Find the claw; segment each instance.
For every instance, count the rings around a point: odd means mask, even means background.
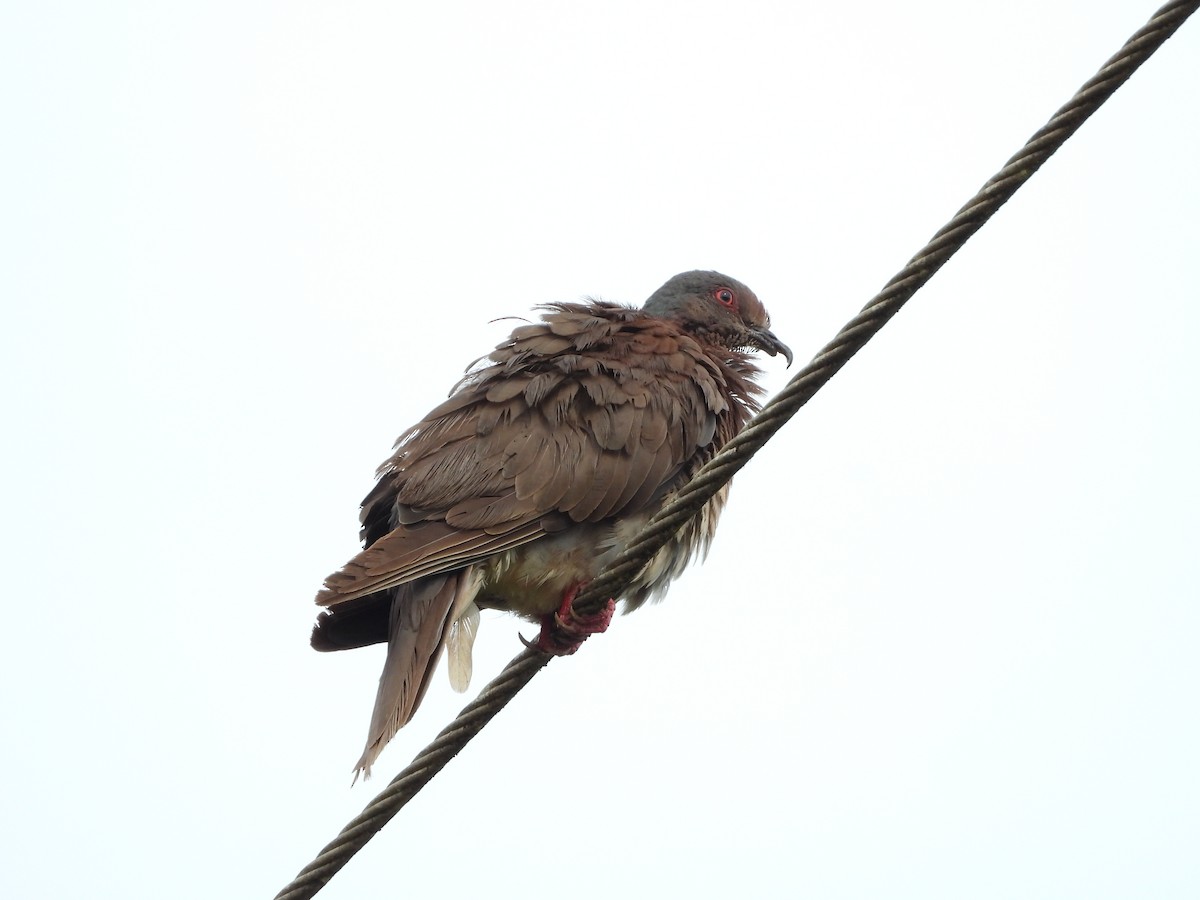
[[[547,615],[543,618],[541,631],[535,641],[526,644],[543,652],[558,656],[572,655],[590,635],[604,633],[611,623],[615,610],[615,600],[611,599],[596,613],[591,615],[581,615],[574,610],[573,601],[584,583],[580,583],[571,587],[564,595],[559,611]]]

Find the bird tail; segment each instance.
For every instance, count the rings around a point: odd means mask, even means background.
[[[411,718],[421,703],[454,623],[478,610],[473,602],[482,580],[472,565],[463,569],[424,578],[397,587],[391,604],[387,655],[381,676],[365,749],[355,768],[356,776],[369,777],[371,766],[387,743]]]

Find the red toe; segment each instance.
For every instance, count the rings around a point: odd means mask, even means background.
[[[583,585],[578,583],[566,591],[558,611],[543,617],[541,632],[533,645],[541,651],[559,656],[574,654],[589,636],[605,632],[611,623],[615,610],[615,600],[611,599],[596,613],[582,616],[573,609],[573,600]]]

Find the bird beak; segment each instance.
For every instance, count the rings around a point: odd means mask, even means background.
[[[790,348],[776,337],[768,328],[757,326],[749,329],[751,335],[756,346],[771,356],[782,354],[785,358],[789,368],[793,361],[793,354]]]

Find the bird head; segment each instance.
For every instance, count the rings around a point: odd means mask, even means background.
[[[759,349],[771,355],[782,354],[790,367],[793,360],[792,351],[770,331],[769,315],[752,290],[737,280],[717,272],[697,270],[675,275],[649,297],[642,310],[649,315],[676,320],[682,328],[702,340],[730,350]]]

